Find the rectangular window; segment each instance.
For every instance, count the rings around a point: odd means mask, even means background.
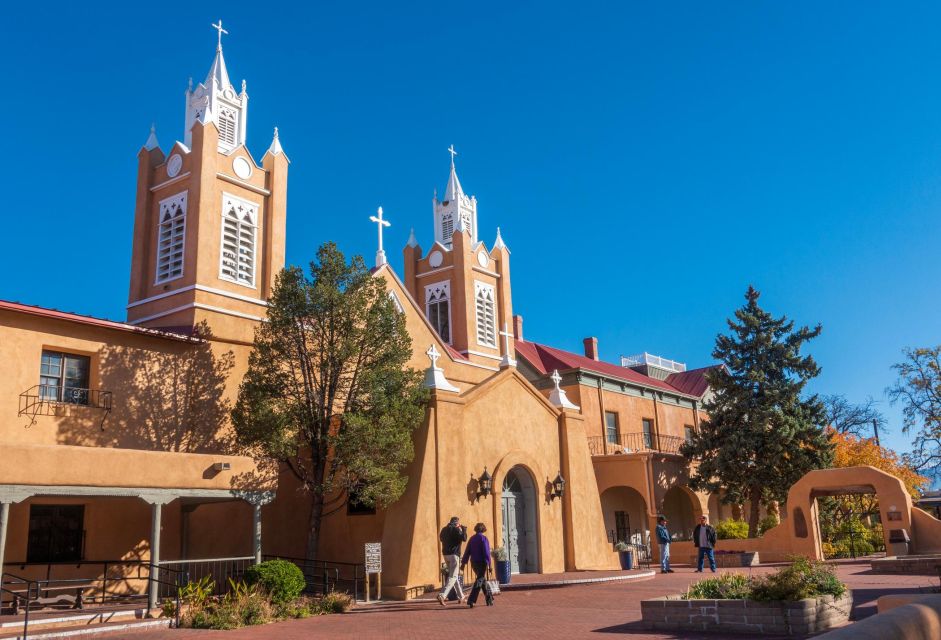
[[[220,278],[250,287],[255,286],[255,264],[257,224],[259,205],[228,194],[223,194],[221,263],[220,268]]]
[[[643,436],[644,444],[645,448],[649,449],[653,449],[653,419],[642,419]]]
[[[176,279],[183,275],[186,218],[187,206],[187,192],[185,191],[160,201],[159,207],[158,234],[157,243],[156,284]]]
[[[84,525],[84,505],[31,505],[30,509],[27,548],[27,562],[60,562],[81,561],[83,557]]]
[[[238,123],[236,110],[228,108],[222,108],[218,119],[219,141],[220,146],[231,148],[236,147]]]
[[[447,343],[451,344],[450,327],[450,310],[449,306],[450,290],[450,283],[446,282],[433,284],[425,287],[426,308],[426,318],[442,340]]]
[[[687,425],[684,428],[685,440],[688,442],[692,440],[693,435],[694,431],[694,427]]]
[[[495,298],[494,287],[480,282],[475,282],[476,315],[477,341],[478,345],[496,348],[496,335]]]
[[[616,412],[605,411],[605,429],[607,442],[617,444],[619,441],[618,416]]]
[[[40,382],[39,396],[41,400],[51,402],[63,402],[75,404],[88,404],[88,396],[90,361],[89,357],[44,350],[41,355]]]

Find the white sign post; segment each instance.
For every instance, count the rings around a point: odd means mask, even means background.
[[[381,583],[382,561],[381,543],[365,543],[365,585],[366,601],[370,603],[370,597],[371,575],[376,575],[377,599],[381,599]]]

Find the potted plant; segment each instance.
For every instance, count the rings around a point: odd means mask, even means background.
[[[615,550],[618,552],[619,556],[620,565],[623,570],[629,570],[633,569],[633,548],[627,543],[620,541],[615,546]]]
[[[509,584],[511,575],[510,570],[510,564],[508,550],[504,547],[494,547],[492,551],[492,555],[495,562],[497,578],[500,584]]]

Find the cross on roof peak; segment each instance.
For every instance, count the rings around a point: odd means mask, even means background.
[[[436,348],[436,347],[433,343],[426,352],[426,354],[430,359],[432,364],[432,368],[437,368],[436,364],[438,359],[440,358],[440,354]]]
[[[217,49],[221,51],[221,39],[223,34],[228,35],[229,32],[223,28],[221,19],[219,19],[217,24],[211,24],[211,27],[218,31],[218,38]]]
[[[557,369],[555,369],[550,377],[553,382],[556,388],[558,389],[560,385],[562,378]]]
[[[454,159],[457,154],[458,156],[458,154],[454,148],[453,144],[451,144],[448,149],[448,151],[451,155],[451,159],[452,167],[454,164]]]

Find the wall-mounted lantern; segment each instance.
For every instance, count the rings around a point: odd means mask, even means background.
[[[552,482],[552,490],[551,499],[560,498],[564,497],[566,483],[565,479],[561,475],[560,470],[556,478]]]
[[[488,472],[486,466],[483,472],[478,479],[478,483],[479,489],[477,493],[477,498],[490,496],[492,489],[492,477]]]

